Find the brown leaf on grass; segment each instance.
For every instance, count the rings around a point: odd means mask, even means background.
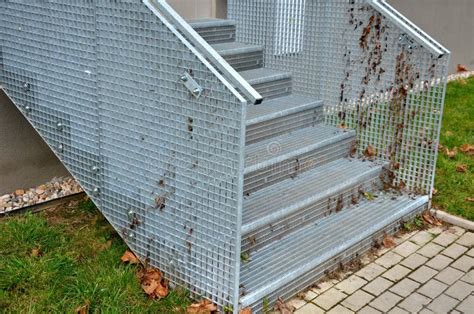
[[[446,154],[449,158],[453,159],[452,158],[456,157],[457,153],[457,148],[453,148],[452,150],[449,150],[449,148],[446,148]]]
[[[423,220],[427,223],[433,225],[437,226],[441,226],[442,225],[441,222],[428,211],[425,211],[422,215]]]
[[[460,173],[464,173],[466,172],[468,168],[466,164],[460,164],[456,165],[456,171]]]
[[[467,197],[465,200],[468,202],[474,202],[474,197]]]
[[[121,258],[121,261],[124,263],[135,264],[139,264],[139,261],[135,254],[127,250],[123,255]]]
[[[281,314],[293,314],[296,309],[295,307],[286,303],[280,298],[279,298],[276,303],[274,309],[276,311],[280,311]]]
[[[364,156],[368,158],[372,158],[376,155],[376,151],[375,147],[371,146],[373,145],[368,145],[364,152]]]
[[[462,152],[466,154],[471,156],[474,155],[474,145],[468,144],[464,144],[460,146],[461,153]]]
[[[79,306],[75,309],[75,313],[80,314],[87,314],[89,311],[90,303],[91,302],[87,300],[84,305]]]
[[[457,73],[462,73],[467,72],[469,71],[467,67],[465,65],[459,64],[457,66]]]
[[[245,309],[241,309],[239,312],[239,314],[252,314],[252,309],[250,308],[243,308]]]
[[[43,254],[40,248],[36,248],[32,249],[32,250],[30,255],[33,257],[39,257]]]
[[[445,150],[445,149],[444,145],[440,144],[438,144],[438,152],[444,152]]]
[[[433,188],[432,193],[433,195],[437,195],[439,191],[435,188]]]
[[[146,268],[141,271],[139,275],[141,286],[145,293],[151,298],[155,299],[159,299],[163,298],[167,296],[169,292],[168,283],[164,278],[160,270],[152,268]]]
[[[396,243],[394,238],[388,235],[386,235],[383,240],[382,242],[384,247],[388,249],[396,246]]]
[[[217,311],[217,306],[210,301],[206,299],[205,299],[201,301],[200,302],[189,305],[186,309],[186,313],[193,314],[209,314],[213,313]]]

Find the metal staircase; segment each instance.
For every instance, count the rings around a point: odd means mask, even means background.
[[[286,299],[309,286],[334,269],[360,255],[403,222],[430,206],[450,52],[381,0],[228,0],[228,20],[209,19],[187,22],[163,0],[73,1],[50,0],[44,3],[0,0],[0,85],[60,159],[129,246],[144,263],[159,268],[172,283],[186,288],[195,296],[206,297],[223,309],[253,308],[258,314],[281,298]]]
[[[189,22],[195,29],[264,98],[261,104],[247,106],[243,214],[241,231],[240,306],[261,311],[264,298],[273,303],[279,297],[288,298],[312,284],[326,273],[369,249],[382,234],[397,228],[400,222],[428,207],[428,197],[383,191],[384,163],[349,157],[356,138],[355,131],[324,124],[322,100],[292,92],[292,73],[265,68],[263,60],[264,47],[235,41],[236,25],[230,20],[208,19]]]

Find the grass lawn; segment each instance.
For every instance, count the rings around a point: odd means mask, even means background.
[[[470,79],[452,82],[448,84],[440,143],[446,148],[450,150],[457,148],[458,152],[454,158],[449,158],[444,151],[440,153],[438,159],[435,186],[437,192],[434,198],[434,205],[450,213],[461,216],[474,222],[474,202],[466,200],[469,198],[474,198],[474,156],[460,152],[460,146],[464,144],[470,144],[474,145],[474,79],[472,76]],[[467,171],[463,173],[457,171],[456,166],[466,165]]]
[[[89,312],[124,313],[159,313],[182,312],[189,303],[186,293],[173,290],[164,300],[156,301],[148,299],[142,290],[137,277],[138,266],[121,264],[120,258],[127,248],[118,235],[90,202],[83,202],[70,207],[54,209],[37,214],[0,220],[0,312],[25,313],[76,313],[79,306],[89,305]]]

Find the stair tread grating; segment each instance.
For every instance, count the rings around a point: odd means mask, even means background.
[[[192,27],[196,29],[207,28],[223,27],[228,26],[234,26],[234,28],[236,24],[235,21],[227,19],[209,18],[203,18],[199,19],[193,19],[188,21],[188,24]]]
[[[384,227],[408,214],[428,202],[428,198],[425,196],[414,198],[407,196],[399,196],[395,198],[390,195],[382,195],[374,201],[364,201],[357,205],[321,219],[315,223],[299,230],[284,238],[258,250],[250,255],[250,262],[241,265],[241,283],[248,293],[240,300],[245,306],[284,286],[285,283],[309,271],[318,265],[326,261],[373,234]],[[290,260],[294,261],[290,270],[288,266]],[[342,227],[345,232],[340,232]]]
[[[267,68],[259,68],[257,69],[253,69],[239,72],[242,77],[250,84],[253,85],[264,84],[270,82],[281,80],[287,80],[291,79],[291,73],[287,72],[280,71]]]
[[[214,44],[212,45],[215,50],[223,57],[229,56],[230,55],[245,54],[255,52],[263,52],[263,46],[257,45],[253,45],[237,42],[228,42],[226,43],[222,43]]]

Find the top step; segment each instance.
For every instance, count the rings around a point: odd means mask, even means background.
[[[231,20],[223,19],[208,18],[208,19],[191,20],[187,22],[194,28],[194,30],[198,33],[210,44],[215,44],[222,43],[231,42],[235,41],[236,33],[236,26],[235,22]]]

